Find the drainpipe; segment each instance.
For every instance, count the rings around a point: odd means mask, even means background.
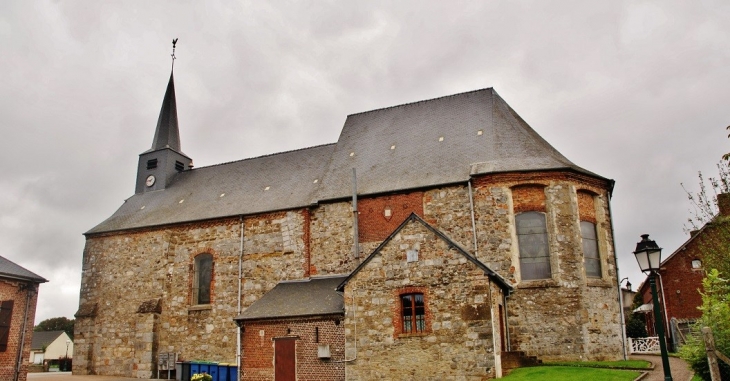
[[[356,169],[352,167],[352,197],[353,219],[353,254],[355,259],[359,259],[359,242],[358,219],[357,196],[357,184]]]
[[[623,359],[627,361],[626,332],[624,311],[623,309],[621,289],[618,262],[616,250],[614,224],[611,203],[611,192],[607,192],[610,225],[611,229],[612,248],[616,270],[616,277],[618,296],[620,316],[621,322],[620,321],[622,340],[622,349]]]
[[[471,218],[473,233],[473,242],[474,258],[478,258],[478,254],[477,237],[476,230],[475,217],[473,197],[473,190],[471,184],[471,178],[468,182],[469,200],[470,204]]]
[[[666,306],[666,301],[663,283],[662,277],[659,271],[656,271],[657,276],[658,274],[659,280],[659,284],[661,291],[661,302],[663,311],[664,319],[664,323],[666,331],[664,332],[669,332],[669,339],[672,339],[672,335],[671,331],[669,327],[670,321],[669,323],[668,316]]]
[[[237,309],[237,313],[240,317],[242,306],[241,302],[242,292],[242,266],[244,243],[244,229],[243,216],[239,216],[240,226],[240,244],[238,264],[238,288]],[[241,327],[237,323],[237,341],[236,358],[236,362],[238,369],[236,379],[240,379],[241,365]]]
[[[22,356],[24,349],[24,345],[25,337],[29,308],[30,301],[32,296],[35,289],[32,283],[22,284],[19,287],[22,291],[23,287],[26,291],[26,301],[20,338],[20,343],[17,357],[15,374],[14,375],[14,381],[18,381],[21,369],[22,363]]]

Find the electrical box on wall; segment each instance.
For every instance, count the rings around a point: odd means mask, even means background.
[[[331,358],[330,347],[328,344],[322,344],[318,345],[318,358],[323,359],[327,359]]]

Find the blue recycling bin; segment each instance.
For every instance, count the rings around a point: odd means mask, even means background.
[[[228,377],[227,381],[237,381],[238,379],[238,368],[235,364],[231,364],[231,365],[227,367],[228,373]]]
[[[196,362],[190,362],[190,376],[201,373],[200,365],[202,365],[200,363]]]

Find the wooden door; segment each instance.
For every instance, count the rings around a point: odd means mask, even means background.
[[[293,338],[282,338],[275,340],[275,381],[296,381],[296,369],[295,346],[296,340]]]

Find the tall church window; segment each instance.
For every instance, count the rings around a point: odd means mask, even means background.
[[[412,293],[410,294],[404,294],[400,296],[401,300],[402,329],[402,333],[421,333],[425,331],[426,324],[425,317],[425,307],[423,293]]]
[[[591,277],[599,278],[602,276],[600,255],[599,253],[597,237],[595,224],[587,221],[581,221],[580,226],[585,265],[586,276]]]
[[[206,254],[201,254],[195,257],[194,270],[193,293],[193,304],[210,304],[211,300],[211,284],[212,280],[213,258],[212,254],[204,253]]]
[[[545,214],[540,212],[531,212],[520,213],[515,216],[520,260],[521,278],[524,280],[547,279],[551,278],[550,258]]]

